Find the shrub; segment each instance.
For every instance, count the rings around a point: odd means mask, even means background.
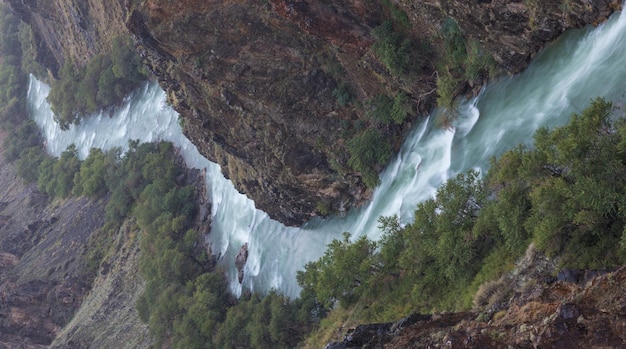
[[[393,122],[398,125],[402,124],[411,112],[412,108],[408,96],[402,92],[398,92],[393,99],[385,95],[381,95],[374,100],[370,102],[370,110],[368,114],[369,117],[380,122],[385,125],[387,125]]]
[[[370,109],[368,112],[368,116],[373,119],[378,121],[386,125],[393,121],[391,114],[392,114],[393,104],[393,100],[386,95],[380,95],[375,99],[370,102]]]
[[[371,188],[376,187],[379,183],[378,173],[377,168],[387,162],[390,158],[392,149],[387,139],[378,131],[374,129],[367,129],[367,130],[349,140],[347,146],[350,153],[350,157],[347,164],[355,170],[361,172],[362,177],[366,185]]]
[[[481,77],[481,75],[491,74],[495,69],[495,62],[491,55],[481,49],[479,43],[475,40],[467,40],[464,36],[456,21],[448,16],[441,24],[441,58],[437,66],[438,75],[437,82],[437,91],[439,96],[437,100],[438,105],[452,110],[454,100],[459,90],[460,85],[463,80],[475,80]]]
[[[381,25],[374,29],[373,33],[377,41],[372,46],[373,51],[393,75],[405,75],[417,71],[421,63],[418,58],[418,45],[409,38],[405,36],[402,32],[395,31],[393,25],[390,21],[385,21]]]
[[[395,22],[403,26],[404,27],[410,27],[410,21],[408,15],[396,5],[394,4],[389,0],[382,0],[383,5],[384,5],[389,9],[391,13],[391,17],[394,21]]]
[[[487,310],[498,303],[505,301],[509,290],[507,284],[502,280],[493,280],[482,284],[474,295],[473,302],[475,309],[482,310]]]
[[[339,105],[344,106],[345,106],[351,103],[353,99],[352,94],[348,86],[344,84],[339,84],[341,85],[337,88],[333,90],[333,96],[337,101]]]

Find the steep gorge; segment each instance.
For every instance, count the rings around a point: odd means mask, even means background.
[[[10,281],[2,287],[7,287],[7,292],[5,289],[5,297],[15,300],[21,301],[24,299],[42,301],[45,296],[47,302],[52,300],[52,303],[43,302],[41,306],[32,307],[21,303],[7,309],[10,311],[8,317],[10,320],[4,328],[6,331],[6,343],[11,343],[17,339],[29,338],[32,342],[33,347],[37,347],[39,342],[46,343],[58,333],[60,327],[68,318],[69,314],[72,314],[78,305],[85,300],[84,304],[86,305],[80,309],[83,312],[85,317],[77,317],[72,325],[61,332],[61,337],[57,338],[56,344],[62,347],[84,347],[88,343],[97,343],[103,347],[110,346],[112,344],[102,341],[104,336],[98,338],[89,337],[90,334],[96,333],[92,330],[97,327],[101,333],[112,334],[115,338],[132,338],[146,346],[151,340],[147,336],[145,326],[136,322],[136,317],[132,318],[133,309],[128,307],[133,305],[133,296],[135,296],[138,289],[136,287],[140,288],[141,282],[136,275],[131,273],[129,275],[128,268],[132,266],[137,253],[136,239],[135,241],[117,241],[121,250],[124,254],[116,258],[111,266],[104,267],[104,275],[110,270],[110,278],[101,277],[96,284],[99,289],[101,287],[110,293],[104,298],[101,296],[92,294],[84,295],[84,293],[89,288],[75,280],[71,278],[60,285],[53,279],[62,275],[67,275],[59,272],[59,270],[72,269],[75,262],[72,259],[74,256],[66,255],[64,261],[68,259],[71,261],[62,263],[60,261],[45,272],[50,274],[48,276],[52,276],[52,281],[49,282],[50,285],[44,285],[44,287],[39,284],[48,282],[48,281],[42,281],[44,279],[41,274],[43,271],[38,271],[34,274],[38,280],[20,283],[26,279],[22,280],[22,277],[20,277],[21,281]],[[187,129],[188,135],[193,135],[189,129],[193,127],[194,116],[197,119],[198,115],[204,115],[199,108],[198,110],[191,107],[188,107],[185,101],[190,92],[187,91],[193,90],[194,84],[199,84],[198,86],[203,86],[194,80],[196,78],[188,76],[184,70],[178,71],[178,64],[172,62],[180,62],[183,56],[174,56],[178,54],[176,50],[165,50],[160,46],[163,40],[152,41],[151,36],[143,36],[151,33],[145,31],[147,27],[141,27],[141,20],[145,20],[140,12],[132,12],[132,15],[129,15],[131,28],[140,28],[137,33],[143,33],[138,38],[140,44],[140,49],[142,48],[146,50],[144,52],[151,62],[153,62],[153,68],[158,73],[159,65],[154,65],[155,59],[154,52],[152,50],[158,51],[160,56],[158,56],[162,65],[163,62],[170,62],[171,64],[167,66],[167,69],[159,75],[162,79],[163,86],[168,87],[171,99],[176,104],[177,108],[184,111],[187,107],[190,111],[187,112],[192,113],[191,117],[187,116],[184,122]],[[225,142],[225,139],[217,137],[216,134],[208,136],[205,134],[201,136],[197,135],[191,139],[209,139],[207,143],[212,145],[205,145],[204,147],[209,147],[209,152],[216,152],[222,154],[222,160],[229,164],[226,168],[232,178],[234,175],[242,176],[243,178],[256,178],[261,175],[260,173],[265,173],[265,167],[261,167],[261,169],[252,166],[253,171],[244,167],[249,165],[237,165],[241,159],[245,159],[248,162],[259,161],[251,158],[248,154],[256,154],[243,145],[244,151],[241,151]],[[235,122],[235,125],[240,122],[252,122],[245,117],[251,117],[254,113],[246,112],[246,108],[251,108],[251,110],[256,110],[255,108],[260,108],[256,105],[255,99],[249,96],[254,96],[254,94],[249,95],[241,102],[243,93],[236,88],[236,93],[224,88],[218,89],[216,93],[219,95],[214,95],[219,100],[220,98],[227,109],[217,109],[220,113],[224,112],[229,113],[234,110],[238,117],[234,119],[227,119],[226,126],[230,125],[229,122]],[[274,157],[278,158],[278,154],[283,154],[285,157],[277,163],[271,162],[275,160],[264,160],[264,164],[273,164],[275,170],[282,172],[283,170],[288,172],[282,177],[279,177],[281,181],[285,178],[286,183],[293,180],[290,176],[293,171],[282,167],[294,162],[295,166],[303,171],[319,171],[318,167],[323,167],[324,162],[316,162],[314,168],[306,168],[311,165],[307,162],[309,159],[308,157],[303,157],[306,160],[304,164],[299,163],[281,152],[287,152],[284,149],[276,150],[272,149]],[[535,50],[525,46],[523,50],[520,49],[520,54],[522,56],[508,55],[503,51],[500,56],[496,53],[493,54],[507,71],[513,72],[521,68],[525,63],[519,65],[519,67],[515,63],[518,58],[520,62],[526,62]],[[291,199],[287,195],[291,193],[282,191],[278,193],[283,193],[281,197],[277,192],[272,192],[278,196],[269,196],[266,194],[263,196],[271,199],[272,202],[285,203],[288,206],[278,207],[277,210],[284,213],[287,216],[279,219],[288,223],[298,223],[294,221],[299,216],[293,214],[290,210],[296,210],[297,208],[288,207]],[[373,66],[377,64],[379,69],[377,74],[382,74],[383,78],[377,76],[377,79],[390,79],[392,82],[388,82],[389,84],[398,84],[393,86],[399,86],[398,89],[409,92],[412,87],[406,87],[412,83],[395,79],[398,78],[386,73],[384,67],[379,65],[370,53],[365,53]],[[117,322],[131,325],[123,328],[114,325],[108,329],[112,332],[107,332],[98,326],[98,323],[93,321],[102,321],[102,319],[112,319],[104,317],[109,312],[108,309],[119,309],[120,306],[122,311],[116,312],[120,316],[112,322],[107,322],[113,324]],[[20,260],[20,255],[11,253],[3,255],[6,265],[20,269],[20,276],[24,270],[33,270],[28,267],[19,267],[20,261],[25,261],[29,259],[39,261],[36,257],[28,257],[27,253],[24,253],[25,257]],[[351,121],[357,121],[366,118],[359,114],[365,111],[354,106],[346,106],[337,105],[331,89],[330,94],[325,97],[328,103],[334,103],[333,105],[341,111],[348,108],[354,120]],[[37,240],[42,233],[36,229],[48,229],[50,225],[56,225],[58,221],[52,222],[48,218],[40,228],[36,224],[31,228],[31,224],[26,224],[27,229],[30,234],[24,234],[22,237]],[[77,49],[68,49],[67,51],[72,53],[66,53],[70,58],[75,55],[75,59],[80,59],[80,56],[89,57],[90,52],[97,52],[99,50],[92,47],[93,51],[83,51],[82,53]],[[285,147],[290,149],[291,143],[281,135],[282,133],[277,133],[280,136],[272,135],[277,143],[272,143],[274,149],[277,145],[288,145]],[[289,132],[297,132],[288,127],[294,127],[290,124],[298,120],[289,118],[290,122],[287,122],[287,126],[279,123],[279,126],[275,125],[270,129],[272,132],[277,132],[283,130],[283,127],[288,128]],[[251,129],[236,127],[238,132],[246,131],[235,136],[243,138],[249,132],[255,134],[262,127],[255,124],[254,132]],[[120,294],[119,289],[116,288],[107,288],[110,287],[110,283],[114,283],[117,286],[121,283],[125,287],[128,286],[130,291],[135,293],[128,295],[124,293]],[[84,205],[84,200],[71,201],[67,203],[70,206],[70,211],[76,208],[76,206]],[[46,246],[56,246],[57,243],[53,243],[44,239],[44,243],[39,243],[36,246],[38,248],[48,249]],[[332,137],[332,135],[337,134],[326,130],[319,130],[316,131],[319,134],[325,137]],[[302,197],[316,198],[315,200],[325,200],[320,198],[319,194],[314,191]],[[338,87],[336,78],[331,76],[334,80],[328,80],[332,82],[326,85],[329,89]],[[554,314],[557,314],[557,325],[562,326],[562,319],[558,316],[563,312],[559,309],[556,310]],[[352,174],[352,180],[354,181],[350,183],[357,185],[358,188],[360,182],[357,174]],[[202,59],[197,64],[195,60],[191,69],[195,69],[195,73],[198,73],[198,66],[202,66],[203,63]],[[574,325],[573,318],[569,316],[569,312],[564,315],[568,321],[568,325]],[[393,127],[386,131],[393,133],[394,132],[402,133],[402,128],[398,127],[394,129]],[[169,76],[174,73],[167,71],[168,69],[178,73],[178,80],[175,80]],[[591,317],[586,315],[596,312],[596,309],[586,310],[585,317],[583,320]],[[267,101],[275,104],[286,103],[282,99]],[[22,319],[29,318],[34,320],[27,324],[18,322]],[[44,198],[27,201],[28,205],[32,204],[34,201],[45,202]],[[83,319],[88,319],[92,321],[90,324],[93,327],[85,326],[86,322],[81,322]],[[602,18],[605,14],[604,12],[597,12],[594,18]],[[309,98],[316,101],[323,101],[321,96],[315,96]],[[333,190],[339,191],[341,188],[349,188],[349,183],[342,187],[336,186]],[[84,227],[92,232],[96,231],[96,228],[89,225]],[[69,244],[72,247],[80,246],[73,239]],[[536,30],[536,27],[527,33],[526,31],[519,35],[520,38],[529,33]],[[233,80],[229,82],[237,86],[238,78],[232,77]],[[342,146],[342,141],[346,141],[339,138],[338,143],[331,147]],[[323,48],[326,43],[323,39],[319,46],[314,46],[317,48]],[[493,53],[502,48],[495,43]],[[485,46],[488,46],[490,38],[486,36],[484,39],[486,43]],[[269,178],[267,180],[273,180],[273,182],[282,185],[279,180]],[[351,84],[360,81],[357,77],[353,80],[350,78]],[[305,81],[303,88],[308,88],[310,81]],[[341,127],[346,124],[340,121],[345,120],[338,116]],[[279,61],[285,58],[279,55],[272,55],[278,57],[276,58]],[[81,219],[81,217],[71,216],[70,220]],[[126,302],[122,303],[117,302],[116,296]],[[257,147],[256,150],[267,151],[269,149]],[[180,69],[190,68],[184,64],[181,64]],[[48,315],[53,314],[55,317],[46,317],[46,310],[48,310]],[[289,88],[289,93],[293,93],[295,98],[298,95]],[[320,138],[313,140],[317,147]],[[264,109],[268,113],[275,109],[272,108]],[[201,128],[198,128],[198,135],[204,126],[204,120]],[[457,19],[463,26],[464,19]],[[274,120],[274,118],[279,118],[273,114],[269,116]],[[65,317],[62,319],[55,318],[64,314]],[[282,108],[291,108],[291,104],[284,106]],[[70,308],[57,309],[60,306],[70,307]],[[416,16],[410,18],[417,23]],[[34,313],[28,314],[25,309],[28,308],[27,311],[33,311]],[[321,192],[328,192],[329,191],[318,188]],[[506,321],[501,321],[504,327],[507,324]],[[146,49],[146,45],[152,45],[150,49]],[[423,108],[427,108],[429,104],[423,104]],[[249,86],[262,86],[262,85],[250,84]],[[247,192],[243,186],[238,188]],[[433,81],[429,82],[431,85],[428,88],[432,88]],[[350,202],[345,200],[351,200],[348,198],[340,202]],[[64,240],[60,244],[64,246],[66,241]],[[125,317],[128,313],[132,321],[129,321],[129,317]],[[38,253],[35,248],[34,252],[29,252],[34,254]],[[567,299],[569,300],[574,299],[574,295]],[[523,333],[530,338],[530,333]],[[435,343],[442,338],[435,338]],[[75,231],[72,224],[72,229],[70,229],[73,233]],[[280,67],[280,63],[272,63]],[[257,184],[249,184],[256,188]],[[188,46],[194,42],[187,43],[185,46]],[[475,328],[481,329],[480,326],[484,326],[483,324]],[[54,213],[55,217],[61,213]],[[246,75],[237,75],[239,78]],[[236,9],[238,11],[243,8],[240,7]],[[469,320],[473,315],[468,315]],[[280,14],[289,17],[288,14]],[[100,39],[105,43],[106,39]],[[311,72],[307,70],[307,76]],[[209,79],[207,76],[201,79]],[[263,98],[271,98],[265,95]],[[275,175],[275,171],[269,174]],[[74,284],[66,284],[74,281]],[[526,332],[526,326],[522,332]],[[128,261],[130,263],[127,265],[124,264]],[[51,289],[47,286],[56,287]],[[250,79],[254,78],[250,76],[247,77]],[[128,345],[131,342],[125,341]],[[344,43],[344,45],[349,45],[349,43]],[[167,61],[167,59],[172,59],[172,61]],[[209,104],[205,108],[210,108]],[[294,115],[304,115],[304,114],[294,114]],[[266,120],[266,124],[271,122]],[[2,168],[4,171],[6,168],[3,166]],[[137,328],[130,327],[136,325]],[[309,177],[301,177],[298,178],[309,178]],[[12,226],[11,231],[15,230]],[[522,59],[518,57],[527,57]],[[252,82],[259,83],[256,80]],[[304,142],[306,148],[307,142]],[[53,252],[53,255],[59,255]],[[478,333],[475,338],[479,337]],[[303,37],[311,33],[307,33]],[[315,113],[309,111],[307,113]],[[236,143],[239,147],[240,143]],[[10,179],[12,175],[8,175]],[[274,215],[274,217],[282,217]],[[518,316],[514,314],[510,316]],[[45,331],[41,333],[37,331]],[[140,334],[145,337],[138,336]],[[351,202],[356,203],[356,200]],[[315,205],[317,202],[312,202]],[[80,289],[76,292],[75,289]],[[554,320],[554,315],[551,320]],[[294,22],[296,19],[292,18]],[[311,183],[304,183],[304,184],[311,184]],[[490,340],[494,338],[485,339]],[[307,100],[306,103],[311,101]],[[512,40],[510,37],[508,40]],[[524,56],[526,53],[528,56]],[[323,73],[323,67],[321,69]],[[266,188],[264,190],[270,190]],[[37,195],[35,192],[33,195]],[[304,215],[302,217],[308,217]],[[62,223],[60,226],[64,226]],[[52,307],[49,304],[53,304]],[[525,341],[527,338],[523,338]],[[449,338],[445,338],[447,341]],[[326,27],[330,26],[327,24]],[[302,26],[302,24],[297,25]],[[316,207],[313,208],[314,211]],[[536,23],[533,26],[536,26]]]
[[[288,225],[298,225],[315,215],[341,211],[365,202],[371,193],[359,173],[348,164],[350,157],[347,144],[354,135],[369,127],[377,128],[396,150],[413,120],[429,111],[436,101],[437,47],[441,42],[440,28],[447,18],[455,19],[466,39],[475,40],[495,59],[501,71],[512,74],[521,71],[537,51],[568,28],[601,22],[620,5],[617,1],[571,1],[545,3],[536,1],[482,1],[470,4],[460,1],[425,1],[418,4],[407,1],[321,1],[317,2],[276,0],[260,2],[240,1],[112,1],[105,8],[97,1],[78,2],[69,0],[39,1],[7,0],[21,17],[34,27],[39,59],[54,74],[66,58],[82,64],[91,56],[105,49],[114,36],[129,32],[135,37],[138,50],[167,93],[171,103],[181,115],[184,131],[204,156],[220,165],[224,174],[261,209],[277,220]],[[411,39],[431,47],[413,67],[414,73],[403,75],[392,74],[370,49],[376,38],[371,32],[387,19],[402,21],[402,12],[408,20],[402,29]],[[371,101],[382,95],[392,96],[405,93],[411,102],[408,118],[401,124],[379,125],[367,115],[373,109]],[[482,75],[454,89],[458,94],[480,85],[484,79]],[[338,100],[342,92],[347,101]]]

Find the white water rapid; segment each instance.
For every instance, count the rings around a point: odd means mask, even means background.
[[[171,141],[181,148],[189,167],[207,168],[207,183],[214,202],[212,231],[210,237],[214,252],[222,255],[234,294],[241,294],[242,286],[237,283],[233,257],[244,243],[249,243],[249,256],[242,287],[262,292],[275,288],[290,296],[298,296],[299,288],[295,280],[296,271],[301,270],[306,262],[320,258],[330,240],[340,237],[344,231],[377,239],[381,233],[377,228],[378,216],[398,214],[403,222],[410,222],[417,203],[431,197],[446,179],[458,173],[474,168],[485,170],[489,159],[520,143],[530,144],[534,131],[541,126],[550,127],[565,124],[573,112],[582,111],[593,97],[602,96],[623,107],[626,90],[626,16],[621,12],[599,27],[569,32],[537,56],[525,73],[492,83],[476,98],[461,104],[459,116],[450,129],[442,129],[436,111],[414,128],[396,158],[381,175],[381,184],[368,206],[351,211],[347,216],[313,220],[300,228],[288,228],[272,220],[264,213],[255,209],[254,203],[235,190],[232,184],[221,175],[219,167],[203,158],[183,135],[177,121],[178,115],[166,104],[165,95],[156,83],[149,83],[130,97],[124,106],[112,116],[100,115],[84,119],[81,125],[64,132],[58,128],[46,100],[49,88],[31,77],[28,96],[33,118],[42,129],[50,153],[57,156],[73,142],[84,159],[92,146],[107,150],[113,147],[126,147],[128,140],[135,139],[145,142],[160,140]]]

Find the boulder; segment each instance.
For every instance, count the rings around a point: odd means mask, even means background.
[[[247,261],[248,255],[248,243],[245,243],[240,249],[236,257],[235,258],[235,265],[238,271],[238,280],[241,285],[243,279],[244,273],[244,268]]]

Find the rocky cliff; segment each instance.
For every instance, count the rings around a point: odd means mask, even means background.
[[[366,201],[371,193],[365,186],[361,174],[348,165],[347,141],[365,127],[376,127],[397,150],[412,120],[428,111],[435,101],[437,48],[441,40],[440,29],[446,18],[454,19],[466,38],[475,40],[498,62],[500,70],[510,73],[520,72],[537,51],[568,28],[601,22],[620,5],[616,0],[557,1],[545,2],[537,1],[483,0],[475,2],[457,1],[374,1],[370,0],[296,1],[277,0],[259,1],[228,0],[216,1],[185,0],[113,1],[108,2],[64,0],[6,0],[24,20],[33,25],[40,60],[54,73],[66,58],[81,63],[108,46],[113,36],[130,32],[135,36],[139,51],[168,94],[170,103],[182,114],[184,131],[204,156],[220,165],[224,174],[244,193],[273,218],[290,225],[301,224],[312,216],[341,211]],[[387,19],[402,22],[403,32],[411,41],[422,43],[424,59],[412,63],[415,74],[393,75],[372,52],[373,30]],[[405,93],[410,99],[409,116],[401,125],[377,125],[368,117],[372,100],[382,95],[392,96]],[[479,77],[469,85],[480,84],[483,78]],[[462,85],[456,88],[457,93],[464,91]]]
[[[473,311],[426,315],[414,314],[394,323],[361,325],[347,330],[340,340],[327,344],[326,349],[367,348],[403,349],[408,348],[474,348],[478,349],[539,348],[623,348],[626,341],[626,283],[626,268],[608,271],[561,270],[557,274],[554,264],[543,256],[536,254],[532,246],[514,271],[495,282],[489,288],[483,287],[477,292],[477,298],[487,301],[482,305],[480,300]]]
[[[64,0],[60,1],[30,0],[4,0],[10,5],[12,10],[25,22],[32,26],[37,55],[36,59],[54,75],[63,64],[68,59],[79,65],[85,65],[92,56],[109,48],[114,37],[124,34],[126,30],[123,24],[125,19],[125,11],[123,5],[123,0],[101,1]]]
[[[0,346],[11,348],[36,348],[48,345],[81,305],[86,293],[90,290],[93,277],[89,272],[84,254],[87,243],[91,235],[97,233],[104,223],[104,204],[102,200],[95,201],[82,198],[53,201],[45,195],[38,192],[35,184],[24,185],[16,175],[13,166],[0,159],[0,300]]]

